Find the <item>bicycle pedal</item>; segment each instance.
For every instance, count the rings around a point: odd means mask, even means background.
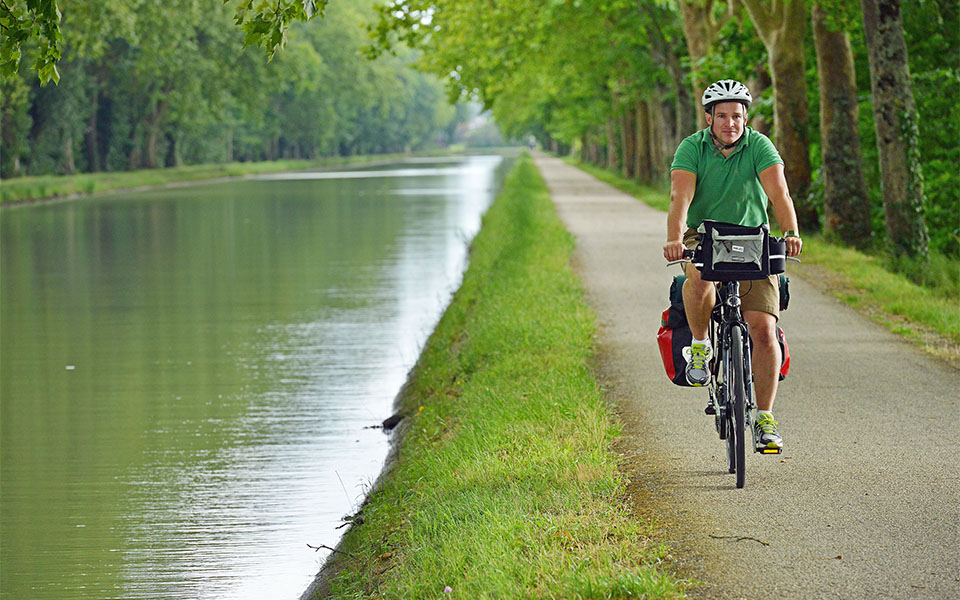
[[[707,415],[715,415],[717,414],[715,406],[713,404],[709,404],[705,407],[704,412]]]
[[[764,454],[782,454],[782,448],[777,448],[759,447],[756,448],[756,452]]]

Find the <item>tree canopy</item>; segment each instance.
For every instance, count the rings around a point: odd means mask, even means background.
[[[578,151],[583,158],[648,182],[662,182],[679,139],[704,126],[698,97],[704,83],[729,77],[746,82],[757,99],[750,112],[750,125],[771,135],[787,163],[788,181],[806,230],[819,229],[825,220],[825,174],[851,172],[845,161],[862,159],[866,190],[860,197],[871,206],[855,218],[873,220],[865,229],[833,218],[826,224],[860,245],[864,235],[882,243],[889,234],[885,229],[870,69],[860,3],[856,0],[552,0],[544,2],[521,0],[392,0],[379,3],[380,21],[370,28],[380,51],[406,44],[423,49],[422,67],[445,79],[452,97],[475,96],[491,109],[502,127],[512,135],[534,135],[548,148]],[[957,171],[960,110],[956,92],[960,83],[960,27],[956,2],[925,0],[902,4],[909,73],[906,80],[915,86],[917,143],[913,171],[925,189],[923,204],[907,203],[906,211],[924,210],[932,248],[957,256],[960,252],[960,175]],[[862,150],[840,140],[827,153],[819,126],[822,98],[832,116],[839,97],[852,97],[856,106],[842,108],[840,114],[857,116],[856,129],[829,140],[860,138]],[[818,57],[810,18],[812,8],[819,5],[826,28],[845,34],[850,51]],[[826,72],[846,68],[839,61],[849,60],[853,89],[844,96],[821,89],[816,66],[819,57]],[[899,1],[883,0],[885,13],[901,9]],[[849,188],[829,185],[830,194],[849,193]],[[906,247],[923,254],[919,241]],[[825,169],[824,155],[838,167]],[[906,139],[894,141],[897,147],[908,147]]]
[[[61,57],[62,36],[60,28],[61,12],[57,0],[0,0],[0,28],[3,38],[0,48],[0,74],[4,79],[13,75],[18,71],[24,43],[33,38],[38,38],[40,50],[32,67],[36,71],[42,85],[52,81],[59,83],[60,75],[56,65]],[[292,23],[309,21],[316,16],[322,16],[329,0],[223,0],[225,4],[235,4],[233,12],[235,24],[245,33],[243,48],[252,45],[262,47],[271,59],[277,50],[285,45],[287,32]]]
[[[890,242],[906,254],[922,254],[929,229],[929,247],[953,256],[960,256],[960,24],[953,0],[229,0],[213,7],[198,0],[138,3],[129,0],[0,0],[0,26],[3,28],[3,174],[52,170],[120,168],[182,161],[346,153],[416,145],[427,128],[450,115],[431,79],[400,68],[415,59],[421,70],[446,82],[447,97],[476,100],[489,109],[509,137],[533,135],[546,147],[582,157],[651,184],[662,183],[678,141],[704,125],[698,97],[704,83],[722,78],[742,79],[752,89],[751,126],[772,136],[787,164],[788,181],[807,230],[825,227],[859,245]],[[869,59],[863,7],[879,5],[882,15],[896,14],[891,27],[902,30],[905,60],[894,67],[897,79],[912,90],[912,99],[901,107],[889,105],[871,86],[871,71],[885,66]],[[907,190],[913,199],[900,203],[903,193],[887,194],[886,206],[922,215],[908,229],[891,226],[897,216],[884,211],[884,185],[888,193],[896,180],[887,178],[896,169],[909,171]],[[32,71],[42,79],[56,80],[56,65],[71,77],[61,80],[63,95],[27,82]],[[852,160],[861,165],[863,184],[841,185]],[[868,210],[843,204],[847,195],[869,204]],[[875,128],[875,115],[891,116],[891,127]],[[239,51],[240,46],[255,46],[274,59]],[[914,230],[914,241],[904,241],[898,231]],[[906,153],[904,162],[880,158]],[[28,54],[33,58],[29,68],[19,63]]]
[[[431,143],[448,128],[455,115],[436,77],[410,68],[417,55],[411,49],[370,61],[363,54],[368,41],[363,25],[375,17],[370,2],[315,3],[312,10],[325,10],[324,18],[301,24],[309,15],[303,3],[271,21],[262,11],[267,3],[214,4],[201,0],[170,0],[138,3],[125,0],[61,0],[63,59],[59,62],[60,84],[41,86],[27,61],[3,80],[1,176],[158,167],[187,163],[294,158],[403,151]],[[286,47],[269,61],[253,47],[243,51],[237,20],[242,17],[241,27],[254,23],[266,46],[275,48],[278,39],[261,30],[268,19]],[[44,55],[41,40],[35,37],[23,45],[24,56]],[[272,10],[286,6],[271,1]]]

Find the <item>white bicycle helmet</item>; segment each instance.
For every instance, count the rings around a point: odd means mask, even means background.
[[[743,84],[735,80],[729,79],[718,81],[709,85],[704,92],[702,98],[702,105],[705,110],[709,110],[710,106],[717,103],[735,101],[743,103],[747,109],[752,102],[752,97],[748,88]]]

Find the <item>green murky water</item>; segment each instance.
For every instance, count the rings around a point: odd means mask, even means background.
[[[352,512],[380,470],[388,446],[382,431],[364,428],[390,415],[394,397],[457,284],[465,264],[467,241],[474,235],[507,167],[497,156],[448,161],[413,161],[357,172],[295,175],[2,210],[0,221],[0,593],[3,598],[297,598],[325,558],[306,545],[336,545],[341,516]]]

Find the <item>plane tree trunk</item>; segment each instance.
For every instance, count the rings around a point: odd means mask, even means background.
[[[870,68],[871,82],[887,234],[894,254],[926,258],[928,251],[928,234],[924,218],[924,194],[918,144],[919,133],[916,108],[913,97],[899,0],[861,0]]]
[[[858,106],[853,57],[849,36],[842,30],[832,31],[827,24],[825,11],[819,3],[812,7],[812,18],[820,93],[820,127],[822,143],[825,231],[836,235],[848,243],[861,247],[867,245],[871,236],[870,208],[862,168],[861,148],[858,127]]]

